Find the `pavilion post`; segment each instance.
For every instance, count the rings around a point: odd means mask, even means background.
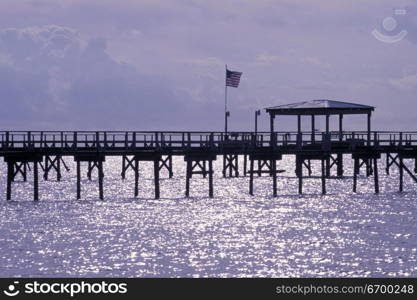
[[[371,112],[368,112],[367,117],[367,145],[370,146],[371,140]]]
[[[297,140],[296,138],[297,142],[297,148],[301,148],[302,143],[302,139],[301,124],[301,115],[297,115]]]
[[[255,135],[257,134],[258,128],[258,116],[259,116],[261,112],[260,110],[256,110],[255,113]]]
[[[330,115],[327,114],[326,117],[326,134],[329,134],[329,123]]]
[[[330,132],[329,127],[329,123],[330,115],[328,114],[326,114],[326,133],[325,137],[326,143],[328,142],[330,143],[331,141],[331,139],[329,133]],[[331,169],[330,160],[330,156],[327,156],[325,160],[325,169],[326,177],[329,178],[330,176],[330,167]],[[330,145],[328,146],[331,147]]]
[[[342,137],[343,133],[343,114],[339,114],[339,141],[343,141],[343,135]]]
[[[275,115],[271,113],[270,116],[270,133],[271,131],[270,138],[270,146],[272,147],[274,144],[274,121]]]
[[[311,132],[312,130],[311,138],[311,142],[314,143],[315,143],[315,115],[311,115]]]
[[[342,153],[338,153],[337,156],[337,176],[343,176],[343,155]],[[339,114],[339,142],[342,142],[343,140],[343,114]]]

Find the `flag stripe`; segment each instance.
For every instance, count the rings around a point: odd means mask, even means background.
[[[237,88],[238,87],[240,82],[240,78],[242,74],[242,72],[232,71],[226,69],[226,86],[229,86]]]

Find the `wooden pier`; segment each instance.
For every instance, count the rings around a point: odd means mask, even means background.
[[[371,113],[374,107],[334,101],[329,104],[328,100],[315,100],[315,103],[301,103],[265,109],[270,115],[270,132],[218,132],[92,131],[0,131],[0,153],[7,165],[6,200],[12,199],[12,185],[16,178],[20,177],[26,182],[28,172],[33,172],[33,197],[36,202],[42,193],[39,189],[39,171],[43,172],[43,180],[49,180],[53,174],[59,183],[63,175],[63,169],[70,170],[64,159],[70,158],[75,161],[77,178],[76,183],[76,198],[81,199],[81,179],[83,166],[87,169],[87,178],[91,180],[93,171],[98,173],[99,198],[104,199],[105,174],[103,168],[107,157],[121,157],[121,178],[125,179],[127,172],[133,171],[135,179],[133,190],[134,197],[138,196],[140,186],[139,169],[140,162],[153,162],[154,195],[157,200],[164,193],[160,186],[160,170],[167,169],[170,179],[175,175],[173,161],[174,156],[182,156],[186,164],[185,196],[189,197],[192,187],[192,176],[200,175],[207,179],[209,190],[209,197],[215,197],[214,171],[213,162],[219,158],[223,158],[223,167],[219,172],[225,177],[250,176],[248,191],[250,195],[255,195],[256,178],[265,174],[272,179],[272,195],[277,197],[277,174],[285,171],[277,169],[277,162],[289,155],[295,156],[295,173],[298,179],[298,193],[303,193],[303,178],[312,177],[320,179],[322,194],[327,194],[327,181],[333,178],[341,178],[346,175],[342,159],[348,155],[353,159],[352,190],[357,191],[357,176],[363,166],[367,177],[373,176],[375,193],[379,193],[378,161],[385,155],[386,161],[386,174],[390,175],[390,169],[395,166],[399,169],[399,191],[404,191],[404,176],[408,174],[417,184],[417,132],[403,132],[371,131]],[[345,114],[367,114],[367,131],[344,131],[342,119]],[[277,115],[297,115],[298,130],[293,132],[278,132],[274,130]],[[326,130],[322,132],[315,131],[315,117],[321,115],[326,117]],[[330,115],[336,115],[340,118],[338,131],[331,131],[329,127]],[[301,131],[301,116],[311,117],[311,131]],[[312,176],[311,161],[320,161],[322,170],[318,176]],[[414,160],[414,168],[410,170],[405,164],[405,160]],[[243,173],[239,167],[239,157],[243,158]],[[336,177],[330,176],[333,168],[336,172]],[[308,173],[304,175],[304,168]]]
[[[371,132],[372,139],[368,140],[368,132],[342,132],[342,136],[337,132],[322,133],[312,132],[265,132],[234,132],[227,135],[221,132],[45,132],[15,132],[0,132],[0,153],[7,165],[6,200],[12,199],[12,183],[20,176],[25,182],[29,172],[33,172],[34,188],[34,200],[39,200],[39,179],[51,180],[51,173],[59,183],[65,170],[69,170],[68,157],[75,161],[77,178],[77,199],[81,199],[81,183],[82,171],[85,167],[87,178],[91,180],[93,171],[98,173],[99,198],[104,199],[103,187],[105,174],[103,168],[107,157],[121,156],[121,179],[125,178],[128,172],[133,171],[135,178],[134,195],[138,196],[139,184],[139,164],[146,161],[153,162],[154,176],[155,198],[159,198],[164,192],[160,190],[159,175],[162,169],[168,170],[169,177],[175,176],[173,161],[173,156],[183,156],[186,164],[185,196],[190,196],[193,176],[198,175],[208,179],[209,197],[215,196],[215,190],[213,161],[220,158],[224,159],[223,169],[218,172],[226,176],[250,176],[248,194],[255,195],[256,178],[266,174],[272,178],[272,195],[277,196],[277,174],[284,171],[277,169],[277,162],[290,154],[295,156],[295,169],[298,179],[299,193],[303,193],[303,178],[312,176],[311,161],[317,160],[321,162],[321,172],[320,177],[323,195],[327,192],[326,183],[328,179],[346,176],[346,172],[338,162],[348,155],[352,158],[354,166],[352,189],[355,193],[357,189],[357,176],[363,167],[365,174],[374,178],[375,193],[379,193],[378,162],[385,154],[386,164],[385,172],[389,174],[392,167],[399,168],[399,192],[404,190],[404,176],[410,176],[417,184],[417,132]],[[249,167],[245,172],[239,172],[238,157],[248,161]],[[415,167],[410,169],[405,164],[405,160],[413,160]],[[336,176],[329,176],[334,168]],[[312,143],[312,133],[316,137]]]

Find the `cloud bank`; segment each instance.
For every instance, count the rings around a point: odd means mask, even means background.
[[[0,2],[0,126],[4,129],[64,129],[221,130],[223,126],[224,82],[224,64],[243,73],[240,88],[229,90],[229,103],[231,112],[230,127],[236,130],[247,130],[253,128],[253,112],[262,107],[318,98],[327,98],[373,105],[377,107],[374,117],[376,129],[409,129],[415,127],[417,64],[415,58],[417,47],[417,6],[410,0],[390,1],[386,0],[357,3],[323,0],[313,2],[304,0],[288,1],[196,1],[186,0],[164,1],[65,1],[38,0],[34,1],[4,1]],[[409,33],[403,41],[393,44],[381,43],[370,34],[374,28],[385,34],[394,34],[403,28]],[[406,8],[407,16],[396,16],[399,29],[392,33],[384,31],[381,25],[385,17],[393,16],[393,8]],[[295,120],[284,119],[277,124],[282,130],[294,128]],[[263,114],[260,127],[266,129],[268,122]],[[362,122],[351,122],[352,129],[361,128]]]

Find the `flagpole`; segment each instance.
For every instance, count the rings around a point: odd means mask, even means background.
[[[225,83],[225,109],[224,113],[225,119],[225,133],[226,135],[228,130],[227,121],[227,63],[225,66],[225,76],[226,74]]]

